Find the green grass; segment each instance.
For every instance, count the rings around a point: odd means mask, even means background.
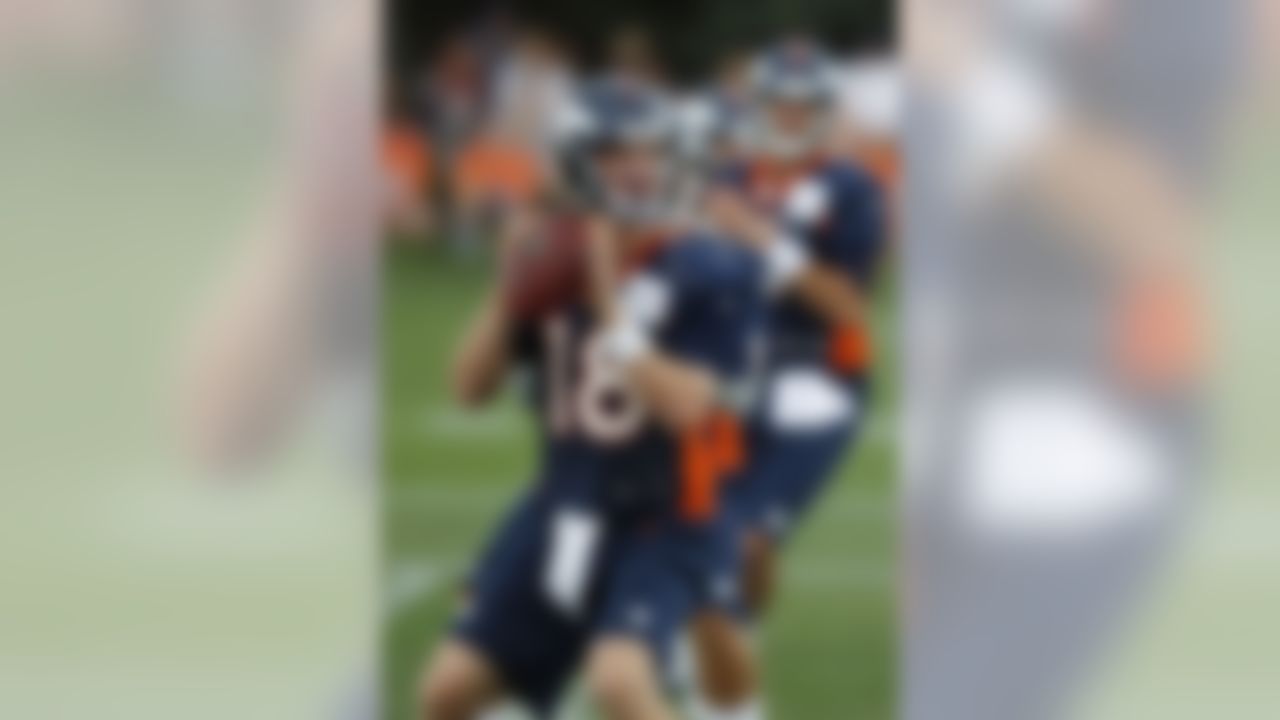
[[[412,718],[413,689],[422,663],[447,627],[457,581],[509,501],[528,479],[534,453],[532,426],[513,397],[473,418],[451,409],[444,383],[450,346],[489,276],[483,260],[457,260],[419,247],[397,247],[388,252],[384,277],[384,419],[386,606],[384,665],[385,718]],[[892,478],[896,477],[894,434],[896,398],[894,339],[885,332],[892,324],[891,302],[879,302],[880,370],[872,418],[858,452],[844,466],[839,481],[794,541],[787,558],[783,590],[763,635],[768,701],[774,718],[785,720],[888,720],[895,715],[895,508]]]

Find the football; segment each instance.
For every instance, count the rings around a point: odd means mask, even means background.
[[[524,240],[515,251],[506,276],[506,297],[509,309],[518,319],[526,320],[542,318],[579,300],[583,295],[586,282],[585,237],[581,224],[566,219],[548,226],[538,233]]]

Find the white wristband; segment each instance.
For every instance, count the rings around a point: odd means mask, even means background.
[[[802,272],[810,265],[810,258],[807,249],[798,241],[788,236],[780,235],[766,248],[764,256],[767,289],[771,292],[778,292],[784,289]]]
[[[605,331],[601,339],[601,348],[605,356],[623,367],[627,367],[646,354],[652,349],[652,340],[642,327],[635,322],[617,322],[612,327]]]

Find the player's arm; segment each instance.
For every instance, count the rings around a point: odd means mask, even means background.
[[[862,289],[841,269],[812,259],[799,241],[782,228],[751,209],[736,193],[726,190],[712,192],[708,200],[708,212],[722,228],[757,252],[764,259],[768,285],[773,292],[787,294],[798,299],[831,324],[841,326],[860,324],[866,321],[868,300]]]
[[[658,350],[651,350],[630,363],[628,370],[631,381],[645,399],[650,409],[663,425],[674,432],[679,433],[703,425],[719,405],[719,384],[714,375],[700,366],[680,360]]]
[[[867,315],[865,295],[847,275],[822,263],[808,262],[792,276],[772,272],[773,281],[785,292],[798,299],[833,325],[839,326],[856,325],[865,322]]]
[[[465,407],[478,407],[487,403],[501,386],[510,362],[510,338],[513,331],[513,323],[502,293],[496,287],[486,298],[470,320],[455,352],[451,368],[450,385],[455,401]]]
[[[510,271],[514,250],[524,233],[528,218],[521,217],[512,220],[502,233],[498,254],[499,270],[497,279],[469,321],[454,353],[450,375],[450,386],[455,401],[460,405],[471,408],[483,406],[497,393],[503,383],[511,363],[512,339],[516,329],[516,322],[507,299],[505,279]]]

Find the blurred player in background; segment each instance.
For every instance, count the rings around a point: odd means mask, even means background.
[[[739,532],[743,555],[743,609],[704,613],[695,625],[703,694],[701,717],[747,720],[764,716],[757,697],[755,659],[740,629],[738,620],[759,618],[776,592],[778,552],[830,481],[864,423],[871,356],[867,306],[885,238],[881,193],[869,173],[831,154],[836,121],[833,67],[819,48],[797,38],[766,52],[754,68],[752,106],[747,115],[745,161],[722,168],[720,182],[709,194],[707,209],[710,219],[762,259],[772,300],[761,386],[749,432],[749,465],[729,488],[729,509]]]
[[[493,236],[510,215],[522,213],[551,188],[555,162],[549,140],[555,133],[550,125],[558,109],[570,101],[574,76],[555,37],[535,27],[518,31],[506,44],[500,35],[489,43],[489,53],[495,55],[484,115],[461,150],[450,175],[454,223],[454,246],[465,251],[477,251],[485,239]]]
[[[422,712],[431,720],[473,719],[506,698],[517,698],[543,716],[553,713],[567,681],[584,665],[588,690],[606,718],[657,720],[672,717],[660,680],[672,638],[713,590],[712,577],[732,549],[717,504],[720,478],[733,470],[741,450],[735,411],[736,382],[746,371],[750,336],[763,319],[760,263],[734,242],[680,229],[671,220],[674,193],[673,126],[665,103],[639,82],[608,78],[585,88],[565,131],[564,159],[570,206],[515,222],[504,239],[499,278],[459,346],[453,383],[459,402],[474,406],[490,400],[513,364],[524,366],[544,442],[538,479],[499,528],[469,582],[469,595],[450,638],[441,643],[423,681]]]
[[[905,567],[914,593],[905,626],[907,718],[1056,718],[1070,705],[1149,589],[1186,519],[1206,460],[1202,375],[1209,348],[1202,288],[1207,221],[1202,190],[1213,178],[1223,105],[1241,46],[1239,4],[1074,1],[1048,4],[989,0],[959,13],[953,3],[915,2],[911,24],[926,51],[912,56],[917,105],[913,154],[931,159],[927,171],[915,173],[905,210],[912,217],[904,319],[911,441]]]
[[[709,84],[684,98],[680,105],[683,131],[683,149],[691,164],[698,167],[700,171],[690,174],[703,181],[707,175],[714,175],[715,168],[728,166],[741,160],[739,154],[744,144],[740,135],[746,124],[744,120],[750,104],[751,90],[750,79],[754,56],[752,52],[731,52],[721,59]]]

